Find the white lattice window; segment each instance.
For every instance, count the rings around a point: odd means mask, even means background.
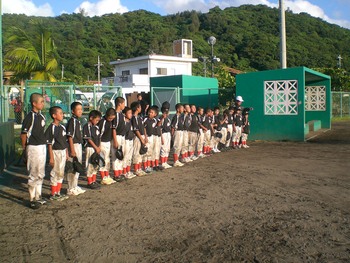
[[[305,110],[310,111],[325,111],[326,109],[326,90],[325,86],[306,86],[305,89]]]
[[[297,94],[298,90],[298,80],[287,80],[283,81],[279,80],[280,81],[264,81],[264,101],[265,115],[298,115],[298,98]]]

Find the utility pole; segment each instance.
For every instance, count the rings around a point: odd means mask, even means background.
[[[338,60],[338,64],[337,62],[338,66],[339,70],[340,69],[342,65],[341,62],[342,64],[341,60],[343,59],[340,54],[339,54],[337,58]]]
[[[284,0],[279,0],[280,16],[280,65],[282,69],[288,68],[287,67],[287,60],[286,41],[286,32],[285,17],[285,13]]]
[[[104,65],[100,62],[100,58],[98,55],[98,63],[94,65],[97,66],[98,72],[98,85],[100,85],[100,67]]]
[[[64,75],[64,66],[62,63],[61,70],[61,81],[63,81]]]

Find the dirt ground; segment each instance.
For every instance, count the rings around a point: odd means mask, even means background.
[[[0,256],[1,262],[253,262],[350,262],[350,121],[334,123],[331,130],[307,142],[251,142],[251,148],[220,153],[191,163],[179,168],[174,168],[147,176],[104,187],[97,191],[89,190],[84,194],[61,202],[52,203],[36,211],[29,209],[26,205],[27,195],[26,178],[21,167],[12,167],[10,174],[2,174],[0,190]],[[46,177],[44,194],[49,195],[49,185]],[[82,177],[80,184],[85,187],[86,181]]]

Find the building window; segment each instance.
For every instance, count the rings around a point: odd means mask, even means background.
[[[305,89],[305,110],[310,111],[325,111],[326,109],[326,90],[325,86],[306,86]]]
[[[297,96],[298,88],[298,82],[295,80],[284,80],[280,81],[264,81],[264,93],[265,115],[298,115],[298,100]]]
[[[139,69],[139,74],[149,75],[148,74],[148,68],[143,68]]]
[[[124,70],[126,71],[122,71],[122,76],[126,76],[130,75],[130,70]]]
[[[157,68],[157,75],[167,75],[167,68]]]

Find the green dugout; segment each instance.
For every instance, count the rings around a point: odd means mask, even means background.
[[[244,101],[243,106],[255,108],[250,113],[249,118],[251,126],[251,133],[249,138],[253,140],[281,140],[304,141],[317,130],[321,129],[331,129],[331,77],[305,67],[297,67],[284,69],[255,72],[236,75],[236,88],[237,94],[243,97]]]

